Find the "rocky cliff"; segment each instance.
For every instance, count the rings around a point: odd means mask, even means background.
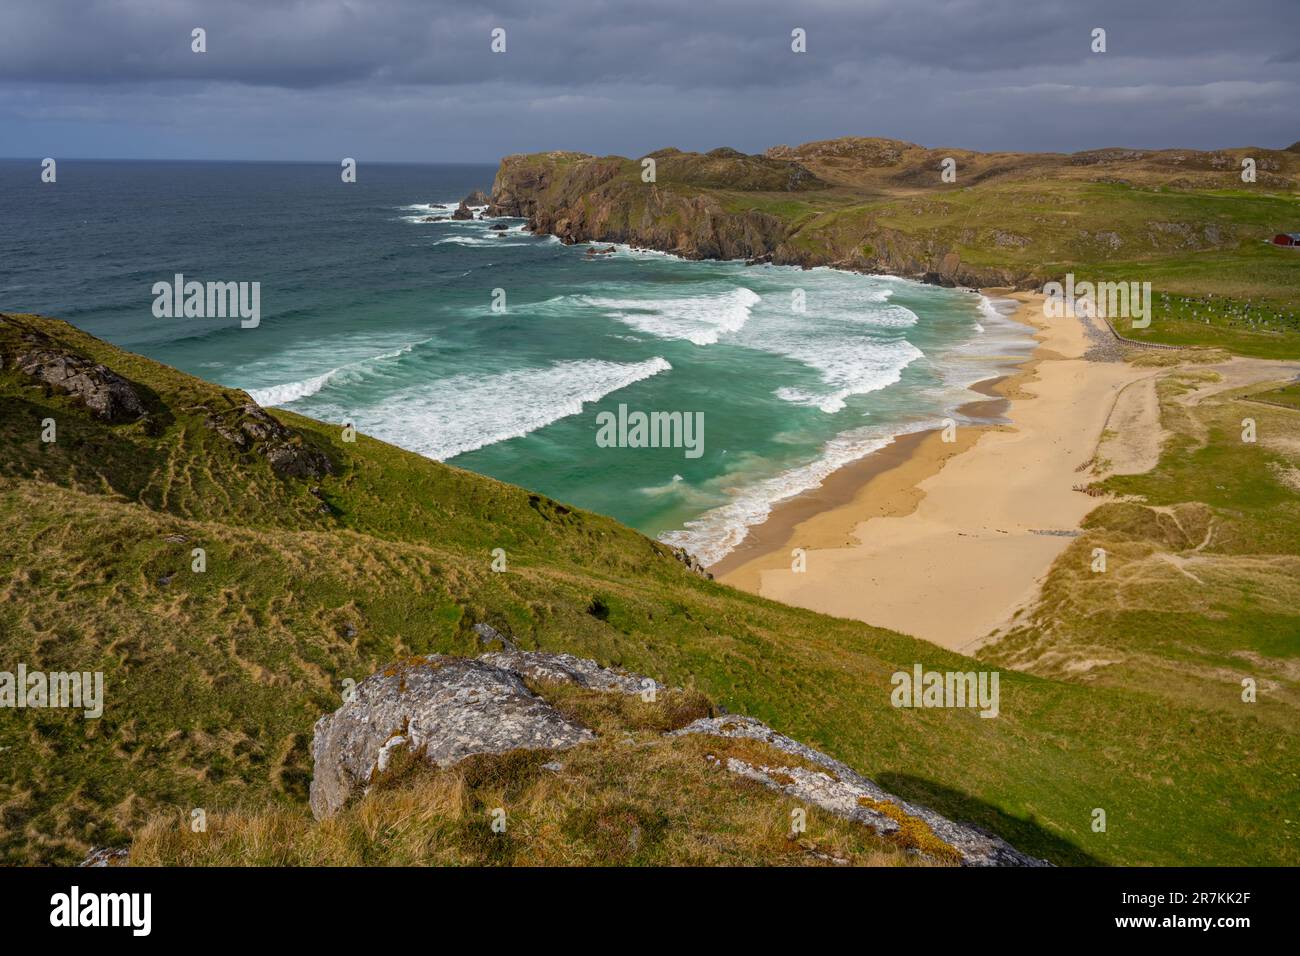
[[[757,211],[731,212],[715,196],[693,191],[681,181],[669,178],[675,173],[682,174],[675,154],[652,154],[659,162],[658,181],[642,183],[637,163],[618,157],[599,158],[576,153],[550,153],[537,156],[510,156],[503,161],[494,183],[490,214],[525,217],[535,232],[552,234],[569,243],[593,240],[624,243],[671,252],[689,258],[747,259],[768,255],[779,245],[787,229],[778,217]],[[759,182],[768,186],[785,185],[797,190],[814,179],[793,163],[771,162]]]

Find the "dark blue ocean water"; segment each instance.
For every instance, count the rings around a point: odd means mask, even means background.
[[[966,386],[999,373],[1032,343],[978,295],[887,278],[734,263],[699,263],[623,248],[606,257],[523,233],[516,219],[499,235],[488,221],[427,223],[473,189],[490,188],[493,166],[360,165],[358,182],[344,185],[337,166],[305,164],[60,161],[56,184],[41,183],[39,161],[0,161],[0,309],[54,314],[112,342],[213,381],[246,389],[258,400],[328,421],[346,422],[394,444],[600,511],[716,559],[782,498],[814,485],[834,468],[880,447],[894,434],[932,425],[975,396]],[[188,280],[261,283],[261,322],[242,329],[238,319],[155,318],[153,286],[180,273]],[[596,446],[596,415],[624,404],[631,410],[704,412],[703,455],[689,458],[681,448],[606,448]],[[505,312],[493,312],[493,296],[504,296]]]

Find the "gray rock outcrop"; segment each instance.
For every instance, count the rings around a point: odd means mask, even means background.
[[[709,580],[713,580],[713,574],[707,570],[705,566],[692,554],[682,548],[675,547],[671,549],[672,556],[689,570],[699,576]]]
[[[78,866],[88,868],[100,868],[125,866],[129,865],[129,848],[92,848]]]
[[[369,787],[376,773],[384,771],[395,748],[404,747],[436,766],[447,767],[471,755],[501,753],[516,749],[561,750],[594,739],[594,733],[561,715],[554,707],[528,689],[523,677],[628,693],[639,692],[648,678],[617,672],[569,655],[506,650],[471,659],[434,655],[393,665],[359,683],[353,699],[315,723],[313,746],[314,771],[310,789],[310,805],[317,819],[328,817]]]
[[[476,623],[472,629],[478,637],[481,644],[485,647],[491,648],[494,643],[500,645],[500,649],[508,651],[514,651],[518,648],[509,638],[495,628],[485,623]]]
[[[726,758],[727,770],[840,816],[860,822],[886,837],[897,832],[908,818],[922,822],[937,839],[955,850],[963,866],[1046,866],[1045,861],[1029,857],[995,836],[973,825],[954,822],[934,811],[903,801],[833,758],[778,733],[753,718],[731,715],[713,718],[702,718],[671,734],[677,736],[697,734],[758,740],[797,759],[798,763],[811,763],[822,770],[812,770],[800,765],[780,766],[755,765],[735,758]]]
[[[47,349],[36,348],[18,355],[14,364],[19,371],[41,382],[52,390],[78,398],[97,419],[112,423],[135,421],[146,413],[145,405],[130,382],[109,369],[86,358],[72,353]]]
[[[316,722],[313,744],[314,773],[310,789],[311,810],[319,820],[330,816],[367,790],[401,747],[428,762],[444,768],[473,755],[502,753],[517,749],[562,750],[596,739],[594,733],[560,712],[527,685],[567,684],[606,693],[635,694],[663,686],[644,676],[613,669],[567,654],[522,651],[489,624],[475,625],[480,641],[505,647],[473,659],[433,655],[395,664],[361,682],[352,700]],[[1017,851],[1003,840],[973,825],[955,822],[934,811],[899,799],[837,760],[781,734],[753,718],[727,715],[698,719],[667,737],[698,735],[759,741],[790,760],[774,759],[771,765],[724,754],[709,758],[733,774],[759,783],[798,801],[870,827],[875,832],[931,859],[971,866],[1040,866],[1048,864]],[[564,765],[554,759],[545,766],[559,772]]]
[[[205,421],[206,425],[242,451],[258,452],[265,457],[277,475],[283,478],[320,478],[334,471],[328,455],[307,445],[297,433],[281,423],[257,404],[250,400],[246,403],[223,414],[210,414]]]
[[[509,670],[523,677],[542,682],[570,684],[601,691],[634,694],[651,689],[662,690],[663,686],[646,677],[605,668],[590,660],[578,658],[572,655],[509,650],[482,655],[479,659],[495,666]]]

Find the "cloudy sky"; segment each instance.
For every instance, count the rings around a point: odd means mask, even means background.
[[[79,0],[4,0],[0,5],[0,156],[289,159],[388,161],[494,161],[506,153],[556,148],[635,155],[668,145],[699,150],[726,144],[746,151],[842,135],[881,135],[937,146],[996,149],[1067,150],[1116,145],[1150,147],[1285,146],[1300,138],[1300,0],[686,0]],[[206,29],[207,53],[191,52],[191,30]],[[791,52],[791,30],[806,30],[807,53]],[[1092,53],[1092,30],[1106,29],[1106,53]],[[505,29],[506,51],[492,53],[491,32]]]

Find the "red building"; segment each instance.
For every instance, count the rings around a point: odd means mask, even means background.
[[[1281,246],[1300,247],[1300,233],[1286,233],[1276,235],[1272,240],[1273,244]]]

